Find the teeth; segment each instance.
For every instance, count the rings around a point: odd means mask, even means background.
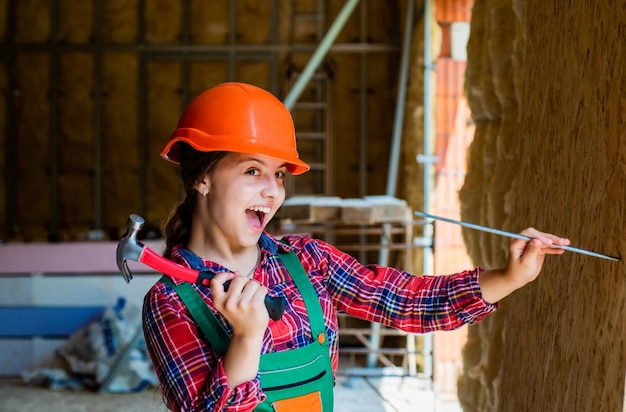
[[[252,207],[248,209],[257,212],[261,212],[266,214],[270,213],[271,209],[272,208],[266,207]]]

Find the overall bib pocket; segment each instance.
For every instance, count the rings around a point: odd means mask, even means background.
[[[290,351],[262,355],[260,373],[261,385],[267,398],[265,403],[258,406],[257,411],[293,412],[319,412],[332,410],[332,394],[334,383],[332,372],[328,366],[328,359],[323,352],[328,350],[327,346],[314,342],[306,347]]]
[[[274,412],[317,412],[323,410],[322,406],[321,393],[317,391],[306,395],[300,396],[296,398],[284,399],[273,403]]]

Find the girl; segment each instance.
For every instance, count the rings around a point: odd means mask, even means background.
[[[166,247],[165,256],[184,266],[217,274],[206,287],[163,277],[146,295],[143,311],[144,335],[169,408],[178,411],[332,411],[334,378],[338,363],[337,311],[413,333],[448,330],[480,321],[497,308],[498,301],[537,277],[547,254],[565,253],[551,244],[568,245],[569,240],[529,228],[521,232],[532,241],[512,240],[509,249],[510,256],[506,268],[492,270],[474,269],[447,276],[415,276],[393,268],[360,264],[356,259],[325,242],[303,235],[288,235],[279,241],[263,230],[285,200],[284,180],[286,173],[297,175],[310,169],[298,156],[292,119],[285,106],[269,92],[244,83],[226,83],[206,91],[189,104],[161,156],[179,165],[186,197],[173,211],[165,226]],[[286,300],[284,312],[278,320],[270,319],[265,304],[266,295]]]

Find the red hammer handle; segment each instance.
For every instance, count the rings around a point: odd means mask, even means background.
[[[192,283],[196,283],[198,279],[199,271],[187,268],[172,261],[164,258],[148,247],[144,247],[139,258],[139,262],[143,263],[152,268],[162,273],[180,280],[186,281]]]
[[[165,258],[158,254],[148,247],[144,247],[139,258],[139,262],[143,263],[152,268],[162,273],[177,279],[196,284],[200,284],[208,286],[213,274],[209,272],[202,272],[185,267]],[[279,320],[282,316],[286,303],[285,297],[273,297],[266,294],[264,302],[269,314],[270,318],[274,320]],[[229,287],[230,281],[226,281],[224,285],[225,291]],[[210,277],[202,276],[203,275],[210,275]]]

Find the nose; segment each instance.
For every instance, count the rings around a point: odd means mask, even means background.
[[[266,177],[263,182],[263,187],[261,193],[263,197],[278,198],[284,190],[284,188],[281,181],[275,178],[276,177],[272,175]]]

